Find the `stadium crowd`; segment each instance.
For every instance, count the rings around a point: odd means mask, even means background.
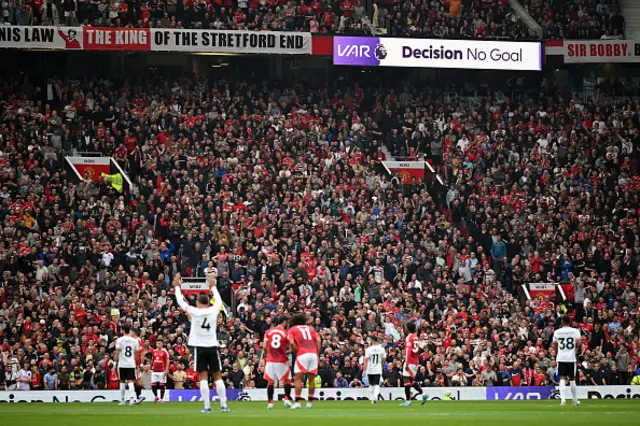
[[[49,79],[40,86],[13,78],[0,82],[0,387],[11,389],[118,389],[113,359],[114,343],[124,323],[140,328],[145,350],[144,385],[149,385],[149,352],[161,339],[171,356],[170,388],[190,388],[196,383],[191,352],[185,342],[189,320],[179,312],[169,287],[173,275],[203,276],[206,268],[218,268],[218,289],[234,311],[219,327],[226,382],[233,387],[266,387],[259,358],[261,337],[281,313],[306,312],[323,339],[319,375],[322,387],[362,387],[362,357],[368,336],[377,333],[389,352],[384,375],[386,386],[400,385],[405,320],[414,319],[426,344],[417,381],[424,386],[540,385],[558,382],[550,339],[560,314],[568,313],[583,333],[579,384],[627,384],[640,370],[638,271],[640,236],[638,103],[630,100],[586,102],[554,89],[521,90],[508,97],[489,91],[473,101],[450,97],[465,90],[431,84],[399,86],[338,81],[330,88],[269,83],[253,78],[237,80],[145,75],[145,80],[115,78]],[[97,151],[117,159],[138,188],[133,194],[120,193],[104,181],[72,183],[62,159],[76,151]],[[379,164],[385,157],[384,144],[394,155],[431,161],[447,185],[442,191],[387,175]],[[567,295],[528,300],[522,286],[532,282],[561,282]]]
[[[620,3],[616,0],[524,0],[524,3],[530,14],[543,27],[543,37],[553,39],[624,39],[625,22],[620,10]]]
[[[2,10],[0,22],[16,25],[78,25],[120,27],[136,26],[141,27],[294,31],[307,31],[314,33],[383,34],[398,36],[458,38],[529,39],[528,29],[514,16],[506,0],[467,1],[420,0],[372,2],[357,0],[334,1],[316,0],[308,2],[276,0],[265,1],[248,0],[189,1],[175,0],[127,1],[109,0],[85,2],[76,0],[36,1],[13,1],[5,0],[0,3]]]
[[[75,25],[117,27],[141,27],[240,30],[305,31],[313,33],[363,34],[385,34],[398,37],[473,38],[508,40],[538,39],[540,35],[530,30],[517,17],[506,0],[392,0],[378,1],[348,0],[338,1],[314,0],[307,2],[276,0],[263,1],[251,0],[225,0],[203,1],[165,0],[127,1],[111,0],[82,1],[78,0],[2,0],[0,4],[0,24],[17,25]],[[625,24],[618,0],[522,0],[523,4],[533,18],[542,26],[544,38],[559,39],[623,39]]]
[[[514,40],[538,39],[537,35],[529,32],[525,24],[517,18],[514,12],[510,9],[509,2],[501,0],[471,1],[410,0],[402,2],[394,1],[391,7],[374,9],[373,28],[386,27],[389,35],[400,37],[404,36],[434,38]]]

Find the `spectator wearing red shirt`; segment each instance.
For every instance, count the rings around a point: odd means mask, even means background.
[[[352,1],[350,0],[343,0],[341,3],[340,7],[341,9],[342,15],[348,18],[351,18],[353,13],[354,5]]]

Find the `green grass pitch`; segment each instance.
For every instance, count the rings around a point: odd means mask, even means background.
[[[29,404],[9,403],[0,405],[0,426],[129,426],[194,426],[203,425],[228,426],[323,426],[328,425],[369,426],[412,425],[435,425],[458,426],[480,425],[495,426],[609,425],[638,425],[640,414],[640,400],[585,400],[580,407],[560,406],[558,401],[552,400],[536,401],[471,402],[457,401],[430,401],[424,407],[415,401],[411,407],[399,407],[399,401],[385,401],[373,406],[367,401],[317,401],[311,410],[302,409],[294,411],[284,408],[280,401],[273,410],[266,410],[266,402],[230,402],[231,413],[221,413],[217,402],[212,403],[213,413],[201,414],[202,403],[169,403],[157,405],[147,402],[139,406],[118,407],[115,403],[71,404]]]

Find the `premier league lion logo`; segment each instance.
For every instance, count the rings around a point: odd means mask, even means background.
[[[374,54],[376,58],[376,59],[381,60],[385,59],[387,56],[387,51],[383,44],[378,44],[375,49]]]

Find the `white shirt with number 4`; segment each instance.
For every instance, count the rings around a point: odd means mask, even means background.
[[[379,345],[372,345],[365,350],[365,356],[368,361],[367,371],[366,374],[371,375],[377,375],[382,374],[383,365],[386,355],[384,348]]]
[[[178,305],[187,312],[191,319],[191,325],[188,340],[188,345],[194,347],[219,347],[220,345],[217,339],[217,322],[221,309],[221,298],[215,289],[214,292],[214,297],[216,301],[214,305],[206,308],[199,308],[191,306],[186,302],[179,287],[175,287],[175,294]]]
[[[558,352],[556,358],[556,362],[577,362],[576,355],[576,350],[578,346],[581,335],[579,330],[571,327],[563,327],[554,331],[553,341],[558,343]]]

